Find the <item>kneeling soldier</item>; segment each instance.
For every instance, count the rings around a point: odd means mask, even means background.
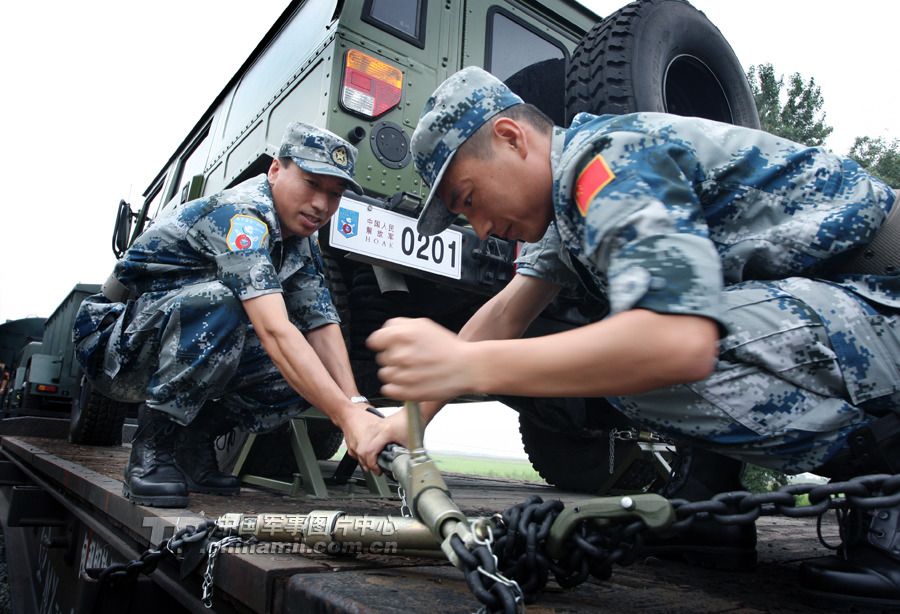
[[[79,360],[93,385],[106,395],[122,401],[143,402],[125,477],[124,494],[137,504],[171,507],[186,506],[188,492],[237,494],[239,480],[220,471],[215,457],[214,439],[234,427],[255,431],[270,430],[312,405],[322,410],[344,433],[351,455],[368,430],[378,431],[380,419],[366,410],[367,402],[359,395],[324,275],[315,233],[334,213],[346,188],[362,192],[353,177],[356,149],[330,132],[296,122],[289,126],[268,172],[227,190],[164,210],[117,264],[102,293],[85,300],[78,314],[74,331]]]

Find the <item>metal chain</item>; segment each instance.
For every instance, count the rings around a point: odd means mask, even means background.
[[[401,484],[397,490],[398,497],[400,498],[401,504],[400,510],[401,516],[407,518],[411,518],[412,514],[407,501],[405,491]]]
[[[643,535],[648,529],[642,520],[632,519],[599,527],[587,519],[578,524],[570,536],[561,559],[553,561],[546,553],[546,541],[553,523],[564,507],[560,500],[545,501],[534,495],[528,500],[505,511],[500,520],[494,520],[493,549],[481,543],[469,551],[458,537],[450,542],[460,561],[470,589],[487,611],[510,613],[517,607],[503,581],[507,581],[521,592],[524,604],[534,601],[544,588],[551,571],[560,587],[569,588],[582,583],[591,575],[602,580],[610,578],[613,564],[627,565],[634,561],[643,542]],[[795,518],[820,517],[831,509],[843,515],[849,508],[874,509],[900,505],[900,475],[875,474],[856,477],[848,481],[823,484],[793,484],[765,494],[740,491],[720,493],[705,501],[690,502],[682,499],[670,500],[677,518],[669,530],[684,531],[697,519],[709,519],[722,524],[750,524],[761,516],[782,515]],[[797,508],[797,496],[808,495],[809,505]]]
[[[613,428],[609,430],[608,462],[608,473],[611,477],[613,475],[615,467],[615,442],[617,433],[617,429]]]
[[[215,565],[221,549],[236,545],[242,545],[254,541],[252,538],[243,538],[233,535],[229,535],[217,541],[210,542],[207,546],[207,566],[203,576],[202,591],[202,602],[205,608],[211,609],[213,605],[212,598],[213,597],[214,575]]]
[[[498,571],[498,559],[487,543],[477,543],[470,551],[458,535],[453,535],[450,539],[450,545],[460,562],[460,567],[463,571],[465,579],[470,590],[483,606],[479,612],[501,612],[505,614],[516,614],[524,609],[525,594],[518,583]]]
[[[143,552],[139,558],[125,563],[116,563],[103,568],[89,568],[84,570],[90,578],[103,582],[114,582],[125,578],[132,579],[140,573],[148,574],[152,573],[163,559],[168,557],[177,558],[179,552],[184,545],[200,541],[216,533],[218,529],[215,521],[205,521],[197,526],[190,525],[178,531],[170,538],[162,542],[156,547],[152,547]]]

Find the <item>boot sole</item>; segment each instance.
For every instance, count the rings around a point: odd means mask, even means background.
[[[134,504],[153,507],[176,508],[186,508],[188,504],[188,497],[176,495],[160,496],[152,496],[134,495],[130,490],[126,483],[123,487],[123,496],[128,499]]]
[[[900,599],[879,599],[817,591],[806,588],[801,588],[802,592],[809,598],[811,604],[827,610],[837,610],[862,614],[875,613],[887,613],[900,611]]]
[[[188,491],[193,493],[226,496],[237,496],[240,492],[240,486],[232,488],[220,488],[205,486],[193,481],[190,477],[185,474],[184,476]]]

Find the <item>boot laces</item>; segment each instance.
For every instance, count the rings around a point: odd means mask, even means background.
[[[858,509],[834,508],[839,532],[839,543],[833,546],[827,542],[822,534],[822,519],[825,515],[825,512],[817,517],[817,536],[820,544],[831,550],[835,550],[840,557],[847,559],[849,547],[866,540],[866,524],[869,520],[869,515],[863,510]]]
[[[151,450],[154,457],[159,464],[174,464],[174,453],[176,445],[176,430],[179,426],[172,422],[167,421],[167,423],[160,425],[152,432],[151,436],[155,445],[151,446]]]
[[[215,443],[216,449],[223,451],[229,451],[235,444],[236,434],[236,430],[232,429],[226,433],[216,438]]]

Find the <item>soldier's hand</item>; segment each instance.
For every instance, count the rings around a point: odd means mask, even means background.
[[[380,475],[381,471],[377,464],[378,455],[389,443],[395,443],[404,447],[408,447],[405,409],[383,419],[369,431],[357,445],[355,452],[357,459],[362,467],[376,474]]]
[[[383,384],[381,391],[384,395],[398,400],[421,401],[451,399],[461,394],[473,392],[476,373],[470,355],[473,344],[462,341],[452,332],[427,319],[396,318],[387,321],[384,327],[373,333],[367,340],[367,346],[377,353],[376,360],[380,367],[378,374]]]
[[[382,430],[385,419],[359,408],[359,411],[346,416],[339,426],[343,432],[347,450],[351,457],[356,458],[363,469],[378,474],[380,471],[376,462],[367,458],[367,454],[360,451],[369,449],[369,442],[375,434]]]

